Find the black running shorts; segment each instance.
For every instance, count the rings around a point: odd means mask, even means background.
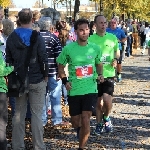
[[[113,96],[114,88],[114,80],[112,79],[107,79],[109,80],[105,79],[106,80],[102,83],[98,84],[98,97],[100,97],[105,93],[110,95]]]
[[[92,111],[93,107],[93,104],[98,97],[97,93],[94,93],[90,94],[82,95],[72,96],[68,96],[69,112],[70,116],[74,116],[82,114],[82,111]]]

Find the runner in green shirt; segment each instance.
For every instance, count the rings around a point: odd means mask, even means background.
[[[98,93],[96,83],[97,74],[95,66],[95,64],[99,64],[100,62],[101,53],[100,52],[100,48],[96,45],[92,43],[89,42],[87,45],[83,46],[79,45],[78,42],[74,42],[70,44],[66,46],[65,46],[62,52],[57,59],[57,62],[65,66],[66,66],[67,62],[69,65],[68,64],[69,78],[70,83],[71,81],[71,86],[72,88],[68,91],[68,95],[71,96],[79,95],[83,95],[91,93]]]
[[[111,121],[109,117],[112,107],[112,97],[114,90],[114,83],[115,69],[117,65],[117,60],[119,57],[119,47],[117,38],[113,34],[109,33],[106,32],[107,23],[105,17],[101,15],[97,15],[94,20],[96,28],[97,33],[93,35],[90,36],[88,41],[92,42],[99,46],[101,50],[102,54],[101,60],[103,63],[103,70],[104,82],[98,84],[98,100],[96,109],[96,113],[97,125],[95,130],[95,134],[99,135],[103,132],[104,126],[106,132],[111,132],[112,130],[112,126]]]
[[[114,77],[115,75],[115,69],[112,65],[112,60],[114,60],[115,56],[115,52],[119,49],[118,45],[118,41],[115,35],[114,35],[110,33],[105,33],[105,35],[103,36],[99,36],[98,34],[94,34],[91,36],[90,36],[88,40],[91,42],[95,43],[97,45],[101,48],[102,54],[101,60],[103,63],[103,74],[104,78],[110,77]]]
[[[97,79],[101,82],[105,81],[102,75],[102,64],[100,59],[101,57],[101,52],[100,48],[96,45],[87,41],[89,34],[89,22],[85,19],[80,19],[78,20],[77,20],[74,26],[75,31],[77,35],[77,42],[75,42],[71,43],[64,47],[64,48],[61,53],[58,57],[57,59],[58,67],[58,71],[63,83],[68,91],[68,95],[69,112],[71,116],[72,126],[78,130],[79,131],[79,150],[83,149],[87,141],[90,134],[90,118],[92,114],[92,110],[93,102],[97,97],[97,86],[96,79]],[[67,63],[68,63],[69,77],[69,82],[67,79],[64,69]],[[81,118],[81,123],[80,121]]]
[[[7,148],[6,130],[6,129],[8,118],[8,102],[7,93],[8,89],[7,86],[6,79],[5,77],[11,73],[14,69],[14,67],[12,66],[6,66],[6,64],[3,57],[2,52],[0,49],[0,121],[1,119],[0,124],[0,133],[1,137],[0,144],[0,150],[6,150]]]

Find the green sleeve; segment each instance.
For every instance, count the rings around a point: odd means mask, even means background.
[[[67,52],[67,47],[64,47],[62,50],[62,51],[59,55],[56,60],[56,62],[65,66],[66,66],[66,65],[68,62],[67,55],[68,57]]]
[[[95,64],[100,64],[101,62],[102,53],[101,49],[97,46],[97,50],[96,48],[97,52],[97,55],[95,60]]]
[[[8,75],[9,74],[13,71],[13,67],[9,66],[10,67],[6,67],[6,64],[2,56],[2,52],[0,50],[0,77],[3,77]]]
[[[13,67],[9,66],[10,67],[3,66],[5,65],[0,64],[0,77],[2,77],[6,76],[12,72],[13,71]]]

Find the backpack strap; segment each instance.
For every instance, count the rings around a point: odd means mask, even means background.
[[[33,29],[32,34],[30,38],[30,44],[29,48],[27,52],[27,58],[26,56],[25,66],[28,67],[29,65],[32,54],[33,50],[33,47],[37,40],[39,34],[35,29],[34,31]]]

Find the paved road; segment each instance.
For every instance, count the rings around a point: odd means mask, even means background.
[[[88,150],[97,150],[95,149],[104,150],[102,149],[109,150],[150,150],[150,79],[150,63],[146,55],[142,56],[139,50],[133,58],[126,58],[123,64],[123,81],[115,86],[114,98],[113,105],[113,109],[111,115],[112,120],[114,127],[113,133],[109,134],[104,133],[100,136],[91,135],[88,142],[87,147]],[[64,129],[58,131],[61,132],[61,136],[57,135],[53,141],[49,140],[48,143],[51,142],[51,150],[55,147],[62,149],[66,149],[73,150],[77,148],[77,143],[75,140],[75,133],[73,129],[68,128]],[[95,120],[94,116],[91,120],[91,134],[95,127]]]
[[[123,82],[118,84],[115,88],[115,96],[112,114],[114,127],[115,127],[115,131],[111,137],[112,138],[113,138],[112,142],[108,142],[108,146],[110,144],[110,147],[114,148],[125,149],[141,149],[139,150],[145,149],[150,150],[150,116],[150,63],[147,56],[141,56],[140,51],[137,51],[137,54],[135,55],[133,59],[126,59],[125,62],[127,63],[123,63]]]
[[[138,50],[137,53],[133,58],[126,58],[123,64],[123,81],[115,86],[114,98],[113,105],[113,109],[111,115],[112,120],[114,127],[114,132],[109,134],[104,133],[100,136],[91,135],[88,142],[86,149],[91,150],[146,150],[150,150],[150,79],[150,63],[147,56],[142,56]],[[45,140],[47,147],[52,150],[73,150],[77,149],[78,145],[76,139],[76,135],[74,131],[71,127],[56,129],[49,124],[45,127]],[[64,118],[69,119],[68,108],[63,106],[63,110]],[[91,134],[95,127],[95,120],[94,116],[91,120]]]

